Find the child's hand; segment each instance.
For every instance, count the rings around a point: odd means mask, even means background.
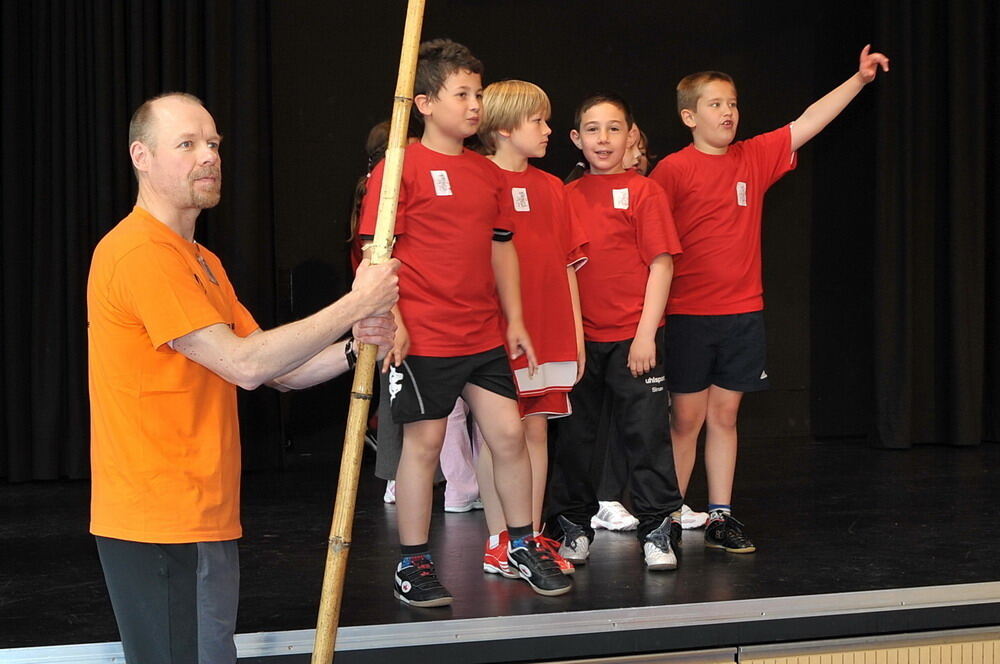
[[[528,334],[522,323],[509,322],[507,329],[507,347],[510,353],[510,359],[515,359],[519,357],[523,354],[527,357],[529,367],[529,376],[533,377],[537,370],[537,359]]]
[[[398,367],[403,361],[408,354],[410,343],[410,339],[407,329],[401,319],[395,319],[396,327],[395,335],[393,345],[390,351],[386,355],[382,364],[382,373],[387,373],[389,369],[390,365]]]
[[[586,354],[584,345],[578,345],[577,366],[577,371],[574,385],[578,383],[582,378],[585,372],[586,362]]]
[[[628,359],[628,365],[633,377],[638,377],[650,371],[656,364],[656,347],[654,339],[643,339],[636,337],[631,344]]]
[[[860,55],[859,74],[864,84],[870,83],[875,78],[879,65],[887,73],[889,70],[889,58],[881,53],[870,53],[871,44],[864,47]]]
[[[390,352],[395,344],[394,335],[396,327],[394,317],[390,312],[361,320],[353,326],[353,336],[359,343],[373,344],[379,346],[376,357],[379,361]]]

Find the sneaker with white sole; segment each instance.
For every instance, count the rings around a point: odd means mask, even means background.
[[[584,565],[589,557],[589,539],[582,527],[559,515],[558,521],[563,533],[563,542],[558,551],[564,559],[576,565]]]
[[[467,500],[459,501],[453,503],[445,502],[444,511],[450,513],[464,513],[475,509],[479,510],[483,509],[483,504],[478,496]]]
[[[663,570],[673,570],[677,568],[677,557],[671,545],[671,539],[670,532],[671,524],[669,516],[661,526],[647,534],[643,546],[644,557],[647,569],[656,571]]]
[[[436,607],[450,605],[453,601],[453,597],[441,583],[438,579],[430,556],[413,556],[398,564],[394,580],[394,594],[397,599],[411,606],[424,607]]]
[[[488,539],[484,549],[483,569],[485,573],[498,574],[506,578],[515,579],[521,578],[517,571],[510,568],[508,557],[508,550],[509,536],[506,530],[500,532],[498,545],[495,547],[491,547]]]
[[[511,571],[517,571],[520,577],[526,581],[536,593],[546,596],[558,596],[570,591],[573,583],[562,572],[550,553],[538,545],[534,537],[528,536],[509,540],[508,547],[508,559]]]
[[[591,528],[598,529],[605,529],[613,531],[626,531],[635,530],[639,524],[639,520],[634,516],[618,501],[599,501],[599,510],[591,519]]]
[[[681,526],[685,530],[697,529],[703,527],[707,523],[709,516],[707,512],[696,512],[684,503],[681,510]]]

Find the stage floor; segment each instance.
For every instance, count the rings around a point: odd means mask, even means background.
[[[754,555],[735,555],[703,548],[702,531],[686,531],[677,572],[646,572],[634,535],[599,532],[590,562],[574,575],[575,590],[559,598],[538,597],[525,583],[482,574],[480,549],[486,532],[481,513],[444,514],[439,490],[430,539],[440,576],[456,598],[452,608],[416,609],[401,605],[392,595],[392,573],[397,555],[394,507],[381,503],[383,484],[372,476],[370,458],[363,469],[341,625],[338,662],[375,662],[405,647],[408,662],[501,662],[723,647],[735,645],[1000,624],[1000,522],[993,515],[1000,498],[1000,445],[986,444],[973,448],[924,446],[905,451],[876,450],[861,443],[784,439],[744,441],[737,475],[736,510],[759,548]],[[88,482],[0,484],[0,649],[116,641],[117,635],[92,538],[87,534]],[[335,461],[316,455],[294,459],[285,473],[249,473],[244,482],[244,538],[241,542],[242,584],[239,623],[241,662],[285,652],[281,660],[304,661],[314,627],[336,476]],[[699,467],[687,502],[697,509],[705,504],[703,470]]]

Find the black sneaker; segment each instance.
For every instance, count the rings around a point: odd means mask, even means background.
[[[569,591],[572,586],[570,579],[562,573],[560,567],[548,551],[538,545],[534,537],[524,537],[515,540],[511,540],[508,546],[508,563],[511,569],[517,571],[522,579],[528,582],[536,593],[547,596],[554,596],[561,595]]]
[[[449,605],[454,601],[452,596],[437,578],[432,560],[427,556],[417,556],[409,558],[410,564],[405,566],[401,563],[396,567],[394,597],[407,604],[419,607],[436,607]]]
[[[730,514],[722,512],[712,512],[705,529],[705,540],[707,548],[721,549],[733,553],[752,553],[757,549],[744,532],[744,525]]]

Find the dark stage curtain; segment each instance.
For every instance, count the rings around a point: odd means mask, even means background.
[[[133,111],[144,99],[166,90],[184,90],[202,97],[223,134],[224,191],[222,205],[201,215],[198,239],[220,255],[241,298],[265,327],[274,323],[274,279],[270,121],[271,82],[267,2],[67,0],[7,0],[0,4],[0,175],[2,279],[0,290],[0,372],[0,476],[12,481],[86,477],[89,473],[89,425],[87,388],[85,287],[91,252],[100,237],[132,209],[136,191],[127,152],[127,125]],[[242,395],[241,413],[248,466],[268,464],[277,454],[277,403],[275,394]]]
[[[878,202],[875,259],[875,335],[876,431],[878,445],[903,448],[916,443],[976,444],[984,440],[1000,440],[1000,236],[1000,171],[997,166],[1000,138],[997,104],[1000,100],[1000,10],[992,0],[930,3],[884,2],[881,11],[879,48],[892,56],[893,71],[879,83]]]

